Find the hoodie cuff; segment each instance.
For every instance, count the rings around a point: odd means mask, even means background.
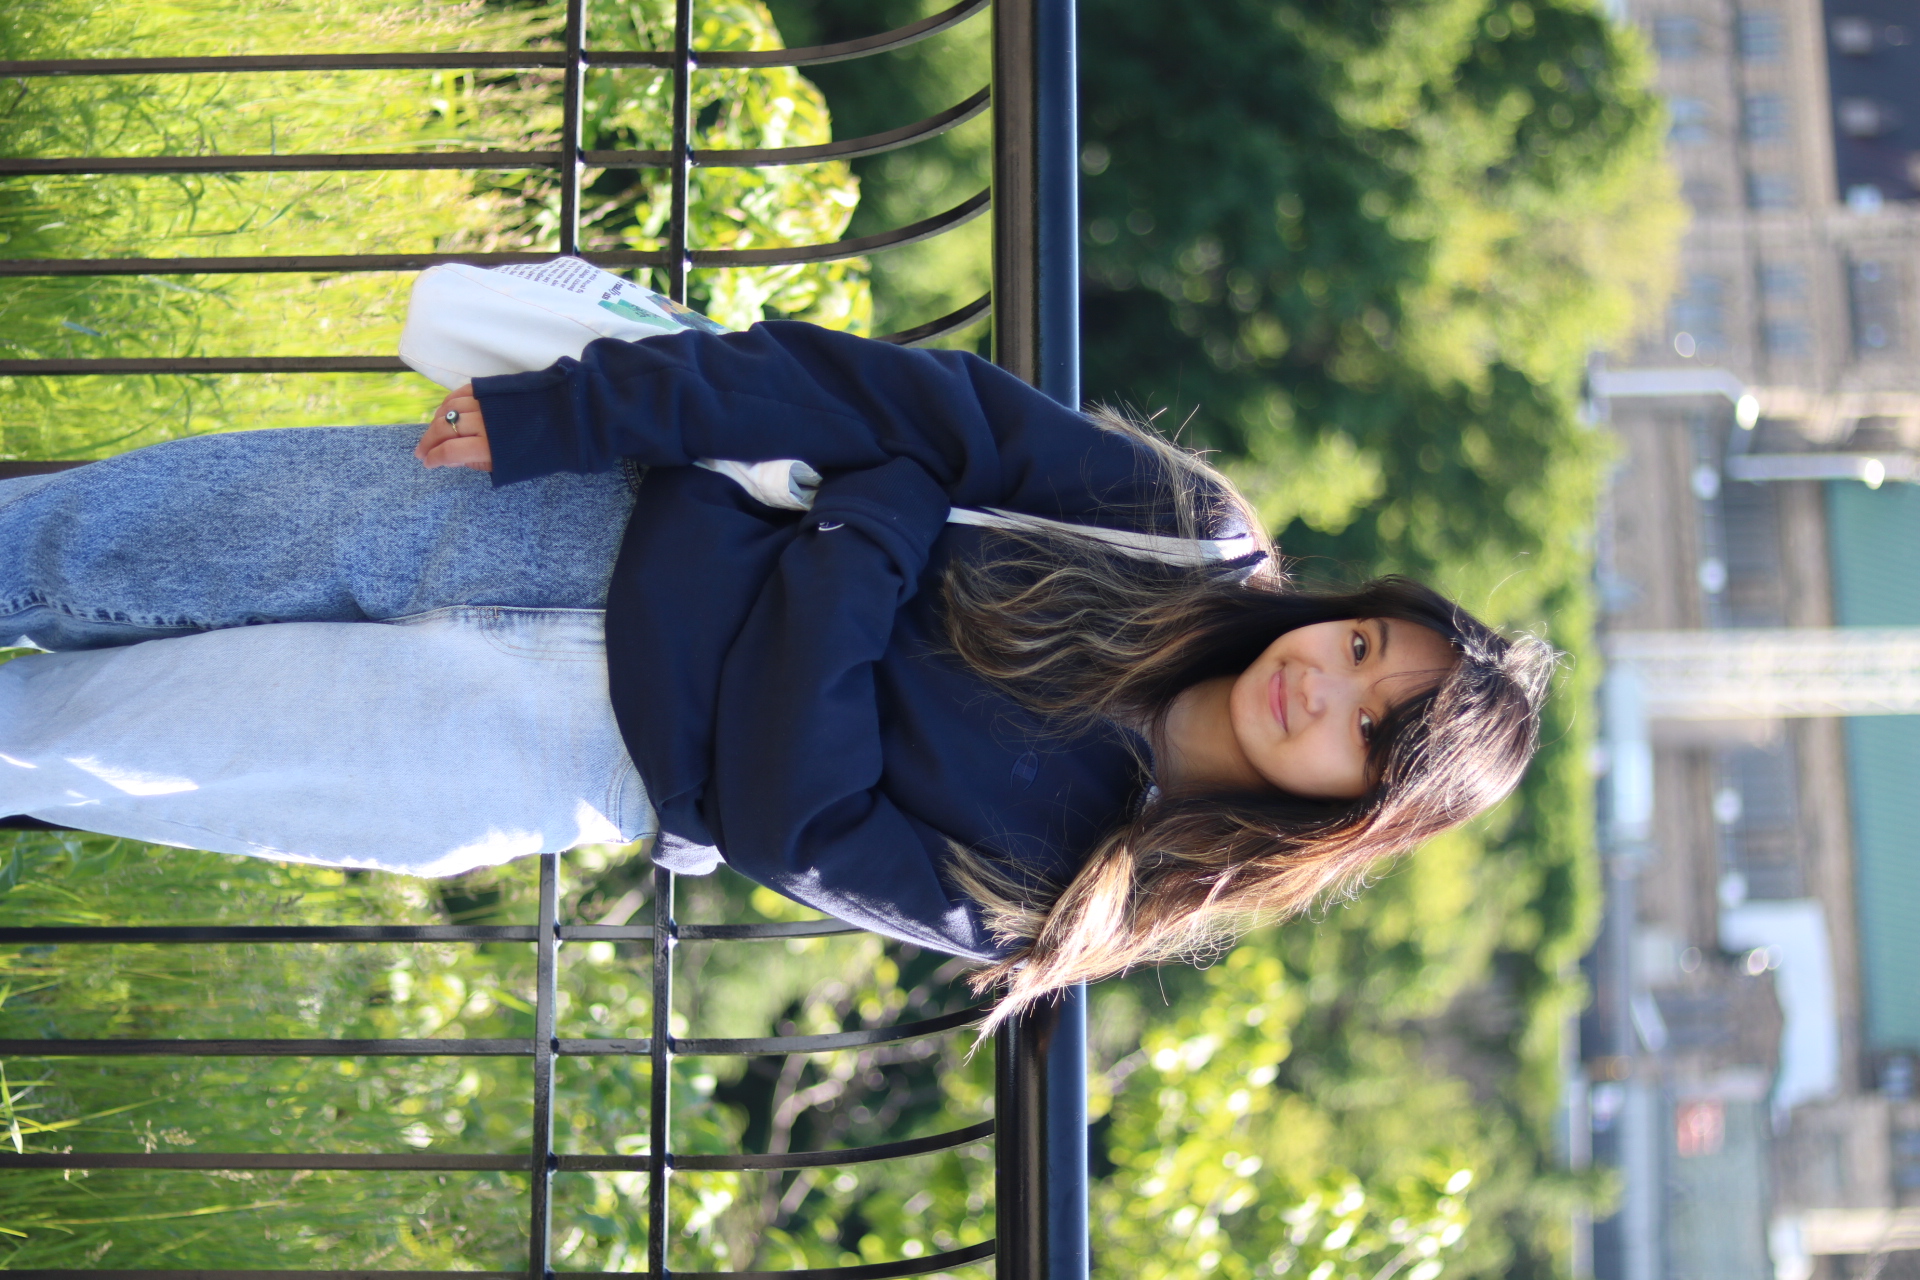
[[[873,468],[839,474],[821,483],[805,524],[816,530],[827,531],[841,525],[853,527],[881,546],[898,563],[909,582],[915,580],[927,562],[933,543],[944,527],[950,506],[946,492],[917,461],[902,457]]]
[[[486,427],[493,464],[491,480],[497,487],[562,471],[583,472],[589,469],[577,431],[573,429],[569,389],[570,374],[578,362],[564,357],[554,365],[541,371],[478,378],[472,383]]]

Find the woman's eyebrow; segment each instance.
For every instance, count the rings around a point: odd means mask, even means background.
[[[1379,618],[1378,623],[1380,634],[1380,638],[1376,657],[1384,661],[1391,642],[1392,632],[1388,620]]]

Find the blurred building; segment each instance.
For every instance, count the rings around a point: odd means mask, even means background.
[[[1811,715],[1781,687],[1791,662],[1753,676],[1746,707],[1698,714],[1653,700],[1623,660],[1607,682],[1602,792],[1609,874],[1608,922],[1589,965],[1596,1001],[1583,1019],[1568,1136],[1570,1157],[1617,1166],[1627,1189],[1618,1214],[1592,1226],[1590,1253],[1575,1262],[1605,1280],[1877,1280],[1920,1278],[1920,1108],[1913,1079],[1920,1054],[1920,714]],[[1601,405],[1624,447],[1599,539],[1606,626],[1628,650],[1672,656],[1708,631],[1887,627],[1879,660],[1908,668],[1881,679],[1842,633],[1800,633],[1800,663],[1852,672],[1854,692],[1822,705],[1840,711],[1887,710],[1867,695],[1920,684],[1920,78],[1920,0],[1630,0],[1629,16],[1655,48],[1671,117],[1670,151],[1694,215],[1667,324],[1595,382],[1627,387],[1623,365],[1650,375]],[[1753,397],[1741,416],[1731,387]]]

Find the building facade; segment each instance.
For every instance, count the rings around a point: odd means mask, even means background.
[[[1920,716],[1647,718],[1614,689],[1603,711],[1614,756],[1601,764],[1611,897],[1605,933],[1589,962],[1596,1000],[1583,1021],[1575,1124],[1591,1135],[1591,1157],[1620,1167],[1627,1191],[1619,1213],[1593,1226],[1587,1266],[1606,1280],[1920,1278],[1920,1112],[1913,1079],[1920,1048]],[[1669,152],[1693,215],[1666,324],[1611,361],[1638,370],[1726,370],[1753,395],[1759,419],[1744,427],[1726,395],[1616,397],[1603,406],[1623,449],[1600,534],[1600,587],[1608,630],[1657,633],[1759,628],[1920,627],[1920,284],[1920,0],[1634,0],[1628,15],[1654,47],[1671,120]]]

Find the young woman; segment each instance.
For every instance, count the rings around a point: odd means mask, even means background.
[[[449,396],[411,453],[396,428],[340,428],[202,437],[0,487],[0,621],[48,653],[0,665],[0,810],[110,833],[241,853],[441,874],[542,850],[658,832],[657,860],[686,873],[725,863],[792,898],[893,936],[990,962],[984,980],[1007,984],[1002,1016],[1065,984],[1182,954],[1250,915],[1287,913],[1506,795],[1533,751],[1550,657],[1537,641],[1508,642],[1423,586],[1387,579],[1342,596],[1292,591],[1231,486],[1196,459],[1121,421],[1071,412],[970,354],[907,350],[792,322],[741,332],[605,341],[542,372],[484,379]],[[804,513],[769,507],[701,461],[793,458],[825,476]]]

